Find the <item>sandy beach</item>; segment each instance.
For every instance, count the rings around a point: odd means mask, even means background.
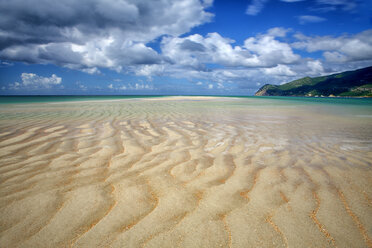
[[[346,106],[289,103],[277,100],[206,97],[170,97],[140,100],[80,102],[75,104],[57,103],[15,104],[0,108],[0,247],[227,247],[372,247],[372,112],[370,106],[362,109]]]

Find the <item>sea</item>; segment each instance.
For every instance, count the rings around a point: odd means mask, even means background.
[[[29,95],[25,96],[0,96],[0,104],[34,103],[60,102],[79,101],[122,100],[127,99],[150,98],[171,97],[168,95],[39,95]],[[263,96],[229,96],[211,95],[211,97],[237,98],[246,99],[254,99],[263,104],[265,100],[271,102],[276,100],[282,103],[305,104],[330,104],[353,105],[368,105],[372,106],[372,98],[354,98],[332,97],[291,97],[269,96],[261,97]]]

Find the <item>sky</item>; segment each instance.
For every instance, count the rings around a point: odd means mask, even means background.
[[[372,66],[372,0],[142,0],[0,0],[0,95],[214,95],[252,95],[265,84],[281,84],[307,76],[313,77]]]

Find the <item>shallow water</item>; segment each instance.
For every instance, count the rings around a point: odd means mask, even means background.
[[[63,102],[8,104],[0,109],[0,247],[6,247],[260,247],[372,247],[372,102],[367,99],[316,99],[294,98],[164,98],[128,99],[117,101]]]

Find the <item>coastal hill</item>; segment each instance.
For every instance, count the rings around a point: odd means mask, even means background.
[[[372,66],[353,71],[349,71],[325,76],[310,78],[312,77],[306,77],[281,85],[275,85],[267,84],[260,88],[255,94],[255,96],[329,96],[360,97],[372,97]]]

